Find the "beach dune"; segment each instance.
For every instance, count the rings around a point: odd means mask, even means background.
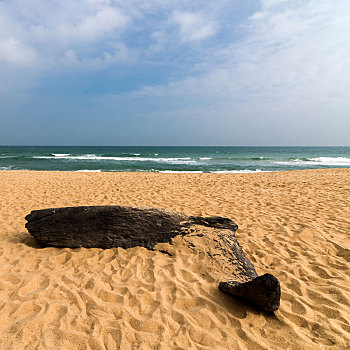
[[[330,169],[248,174],[170,174],[148,173],[85,173],[63,172],[0,171],[0,349],[288,349],[349,349],[350,343],[350,169]],[[282,294],[280,309],[274,314],[264,312],[219,291],[217,284],[233,275],[227,263],[209,256],[212,248],[200,237],[175,237],[172,245],[163,242],[153,251],[138,247],[126,249],[70,248],[41,248],[25,229],[25,216],[36,209],[84,205],[117,205],[168,209],[188,215],[223,216],[232,219],[238,224],[237,239],[259,274],[271,273],[281,281]],[[193,239],[197,250],[185,242]],[[161,254],[162,244],[170,254]]]

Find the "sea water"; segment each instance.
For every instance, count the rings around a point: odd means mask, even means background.
[[[0,170],[38,170],[61,171],[112,172],[134,172],[139,171],[173,173],[180,172],[203,173],[245,173],[310,169],[341,168],[350,168],[350,147],[179,147],[109,146],[0,146]]]

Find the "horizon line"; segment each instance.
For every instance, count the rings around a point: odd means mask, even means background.
[[[59,144],[55,145],[35,144],[14,144],[12,145],[0,145],[0,147],[350,147],[350,145],[68,145]]]

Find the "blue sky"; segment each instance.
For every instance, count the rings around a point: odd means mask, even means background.
[[[205,1],[131,0],[127,1],[109,0],[33,0],[29,2],[17,0],[0,1],[0,144],[77,145],[350,145],[350,2],[346,0],[268,0],[254,1],[218,0],[214,2]]]

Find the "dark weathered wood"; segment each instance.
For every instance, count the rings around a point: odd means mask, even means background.
[[[193,231],[193,225],[199,225],[214,228],[220,231],[215,241],[219,250],[238,272],[243,281],[252,280],[246,283],[232,282],[221,282],[219,288],[223,291],[232,295],[245,297],[266,310],[277,310],[279,303],[279,282],[275,277],[267,278],[263,276],[256,278],[258,276],[253,265],[245,255],[234,236],[238,226],[231,219],[220,217],[211,217],[189,216],[166,210],[150,208],[139,208],[119,206],[82,206],[78,207],[52,208],[32,211],[26,218],[26,227],[31,235],[43,246],[101,248],[108,248],[121,247],[125,249],[130,247],[141,246],[152,250],[157,243],[170,243],[175,236],[188,234]],[[274,283],[275,279],[278,284],[278,289]],[[269,293],[274,297],[273,303]]]
[[[219,287],[220,290],[233,296],[241,297],[253,303],[261,308],[266,311],[276,311],[279,307],[280,303],[280,299],[281,293],[280,284],[277,278],[270,274],[264,274],[250,281],[243,283],[239,283],[236,281],[220,282]]]
[[[167,210],[148,208],[138,208],[122,206],[82,206],[78,207],[52,208],[32,211],[26,218],[26,228],[42,246],[73,247],[88,247],[110,248],[117,247],[128,248],[136,246],[141,246],[152,249],[156,243],[170,242],[172,238],[180,234],[187,234],[190,226],[195,224],[218,228],[231,229],[234,233],[238,226],[232,220],[220,217],[204,217],[188,216]]]

